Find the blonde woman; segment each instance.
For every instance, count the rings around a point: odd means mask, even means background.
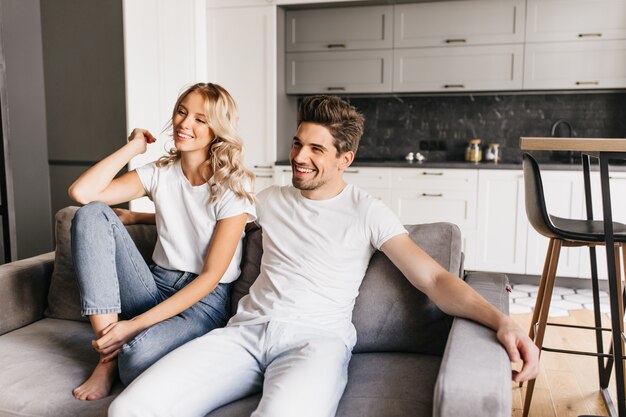
[[[95,400],[107,396],[117,373],[126,385],[158,359],[182,344],[226,323],[229,316],[230,284],[238,277],[245,224],[256,219],[251,191],[254,176],[242,165],[243,147],[236,130],[237,114],[235,102],[226,90],[216,84],[200,83],[192,86],[180,95],[174,107],[171,124],[175,146],[166,157],[115,178],[116,174],[135,156],[145,152],[148,144],[156,142],[151,133],[143,129],[134,129],[129,136],[127,144],[89,169],[70,186],[69,194],[77,202],[86,205],[78,210],[72,223],[72,251],[82,302],[82,314],[88,316],[96,336],[92,344],[101,357],[90,377],[72,392],[78,400]],[[155,218],[158,236],[151,263],[146,264],[118,217],[110,206],[148,195],[155,205]]]

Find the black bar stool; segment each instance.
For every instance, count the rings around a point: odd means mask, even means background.
[[[539,349],[554,352],[597,356],[601,389],[607,389],[613,362],[612,348],[609,354],[604,353],[602,338],[602,331],[611,331],[601,327],[601,316],[599,306],[599,294],[595,246],[604,244],[604,225],[603,221],[589,220],[567,219],[551,215],[547,211],[542,181],[538,164],[530,154],[523,154],[523,165],[525,189],[525,207],[529,222],[537,232],[550,239],[530,328],[529,335],[535,342]],[[583,352],[542,347],[546,326],[551,325],[547,320],[556,274],[561,246],[586,246],[590,248],[595,327],[568,325],[563,326],[595,330],[597,352]],[[616,261],[618,284],[618,293],[623,294],[619,264],[619,251],[621,247],[626,265],[626,253],[623,248],[626,241],[626,225],[614,222]],[[528,416],[535,384],[535,380],[528,381],[522,417]],[[623,317],[624,307],[623,295],[620,299],[620,330],[623,335]],[[604,365],[604,358],[608,358],[608,364]]]

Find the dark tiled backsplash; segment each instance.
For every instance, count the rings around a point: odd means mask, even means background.
[[[503,162],[521,162],[522,153],[519,148],[519,137],[524,136],[550,136],[552,126],[558,119],[565,119],[572,127],[572,135],[579,137],[626,137],[626,92],[605,92],[601,93],[573,93],[440,96],[379,96],[367,97],[351,96],[345,97],[366,116],[365,130],[357,155],[358,159],[380,159],[401,160],[408,152],[421,152],[430,161],[463,161],[468,139],[481,138],[484,148],[490,143],[500,143]],[[542,162],[555,161],[567,156],[562,153],[539,152],[535,155]],[[555,136],[569,136],[569,130],[564,123],[556,129]]]

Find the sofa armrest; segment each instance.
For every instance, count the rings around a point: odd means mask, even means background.
[[[54,261],[54,251],[45,254],[0,265],[0,335],[24,326],[42,318],[47,304],[47,298]]]
[[[512,411],[511,394],[511,363],[505,350],[497,340],[494,331],[467,319],[455,318],[448,339],[435,388],[433,413],[433,417],[472,416],[505,416],[509,417]],[[501,274],[477,272],[468,274],[466,281],[485,298],[504,313],[508,315],[508,293],[505,287],[508,283],[506,275]]]

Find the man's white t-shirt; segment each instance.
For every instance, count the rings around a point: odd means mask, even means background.
[[[152,258],[155,263],[163,268],[199,274],[203,267],[208,247],[217,222],[222,219],[247,213],[249,222],[256,220],[255,206],[246,199],[239,198],[229,189],[225,189],[220,197],[212,203],[210,201],[211,193],[207,183],[194,187],[183,174],[180,159],[172,164],[159,169],[154,162],[135,169],[148,196],[155,203],[156,213],[157,241]],[[242,253],[242,240],[240,239],[234,256],[220,282],[228,283],[237,279],[240,273],[240,264]]]
[[[298,189],[291,186],[271,187],[258,194],[256,201],[259,225],[263,228],[263,253],[259,276],[250,289],[250,293],[240,301],[236,315],[231,318],[229,325],[257,324],[272,320],[285,321],[332,331],[342,337],[348,347],[352,348],[356,342],[356,332],[351,321],[354,303],[371,257],[388,239],[407,232],[394,213],[381,202],[353,185],[348,184],[340,194],[333,198],[325,200],[313,200],[303,197]]]

